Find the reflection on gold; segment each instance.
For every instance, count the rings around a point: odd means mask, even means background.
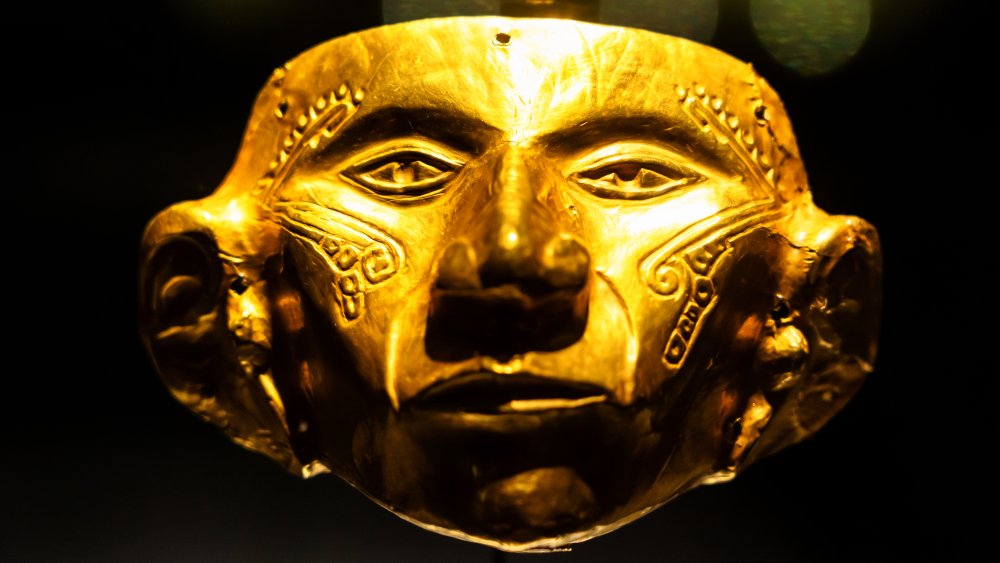
[[[170,207],[152,220],[143,239],[142,308],[143,334],[164,380],[177,398],[245,446],[273,458],[298,476],[334,472],[406,519],[438,532],[514,551],[553,549],[609,532],[695,485],[728,480],[745,465],[814,433],[855,393],[873,362],[879,307],[880,253],[875,229],[856,217],[828,216],[814,206],[788,119],[776,94],[749,66],[708,47],[656,33],[562,20],[451,17],[382,27],[335,39],[308,51],[276,70],[258,98],[231,174],[211,197]]]

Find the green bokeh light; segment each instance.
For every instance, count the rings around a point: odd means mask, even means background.
[[[751,0],[751,17],[758,37],[768,51],[782,64],[804,75],[816,75],[831,71],[847,62],[858,52],[868,34],[871,16],[870,0]]]

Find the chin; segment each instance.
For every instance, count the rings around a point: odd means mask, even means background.
[[[597,525],[615,525],[625,507],[636,503],[636,494],[647,489],[657,473],[648,469],[658,466],[670,448],[650,434],[650,418],[643,410],[607,404],[588,405],[517,413],[446,411],[416,405],[390,415],[380,433],[381,448],[375,448],[380,458],[373,468],[371,493],[376,499],[422,525],[456,530],[459,534],[483,543],[521,549],[542,548],[550,538],[583,533]]]

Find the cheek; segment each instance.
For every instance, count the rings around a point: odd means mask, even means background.
[[[732,202],[720,196],[720,186],[708,186],[658,200],[655,204],[594,199],[583,194],[571,195],[582,236],[589,245],[595,269],[609,280],[626,304],[637,340],[636,377],[636,393],[640,396],[651,394],[666,380],[678,373],[716,299],[714,276],[716,267],[726,250],[725,242],[713,233],[714,226],[697,227],[723,214]]]
[[[431,206],[399,208],[382,205],[379,213],[361,217],[360,213],[339,211],[326,205],[341,205],[343,201],[327,201],[322,204],[286,201],[274,205],[284,230],[285,265],[293,267],[301,289],[322,322],[328,322],[350,354],[356,370],[373,388],[381,388],[384,368],[386,335],[402,316],[425,313],[432,263],[440,245],[441,213]]]
[[[748,228],[778,212],[770,201],[755,201],[746,186],[726,180],[713,180],[688,190],[647,201],[627,201],[603,199],[572,191],[566,193],[577,222],[581,237],[587,241],[595,269],[613,284],[628,307],[638,342],[636,392],[640,395],[651,393],[665,380],[677,374],[689,356],[717,302],[719,282],[725,274],[720,266],[731,252],[730,241]]]

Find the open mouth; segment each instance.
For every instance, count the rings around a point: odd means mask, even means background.
[[[490,414],[522,413],[574,408],[604,402],[607,398],[607,390],[594,385],[580,384],[527,374],[498,374],[490,372],[477,372],[459,376],[437,384],[424,391],[412,401],[415,407],[428,410]]]

